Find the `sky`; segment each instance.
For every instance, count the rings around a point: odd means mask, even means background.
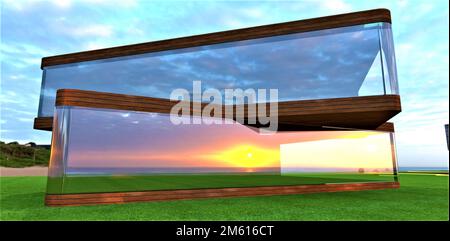
[[[40,63],[42,57],[81,51],[192,35],[322,16],[376,8],[387,8],[391,10],[393,31],[400,91],[403,111],[391,120],[395,123],[397,151],[399,166],[448,166],[449,156],[444,131],[444,124],[448,124],[449,110],[449,7],[447,1],[357,1],[332,0],[326,1],[245,2],[241,1],[220,2],[204,1],[116,1],[112,0],[76,1],[61,0],[55,1],[35,1],[1,0],[1,83],[0,140],[7,141],[50,143],[51,133],[43,131],[33,130],[33,119],[37,114],[42,74]]]

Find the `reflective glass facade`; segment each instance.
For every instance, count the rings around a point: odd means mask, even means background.
[[[165,98],[169,98],[171,92],[178,88],[192,90],[192,80],[202,80],[202,89],[215,88],[223,92],[227,88],[278,89],[279,101],[333,98],[391,94],[398,94],[395,58],[390,23],[374,23],[368,24],[283,35],[188,48],[156,52],[138,55],[44,67],[43,79],[38,117],[48,117],[53,115],[56,90],[66,88]]]
[[[393,133],[371,131],[357,131],[281,132],[261,134],[256,130],[238,123],[228,124],[195,124],[173,125],[168,114],[77,107],[57,106],[55,113],[50,168],[47,194],[91,193],[134,191],[237,187],[279,186],[336,183],[396,182],[396,163]]]

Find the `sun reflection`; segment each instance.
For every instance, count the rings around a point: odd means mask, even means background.
[[[278,149],[274,149],[264,148],[256,146],[250,145],[238,145],[233,147],[217,153],[203,156],[203,158],[213,160],[220,161],[228,166],[241,167],[247,168],[248,171],[255,171],[251,168],[266,167],[270,167],[279,166],[279,156],[280,154]]]

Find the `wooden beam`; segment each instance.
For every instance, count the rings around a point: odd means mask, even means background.
[[[278,131],[338,131],[344,129],[328,127],[320,126],[314,126],[296,125],[281,123],[279,123],[278,127]],[[48,131],[52,131],[53,117],[39,117],[34,119],[34,129]],[[386,122],[376,128],[371,130],[386,132],[395,132],[395,128],[393,122]],[[254,127],[258,128],[260,126],[254,126]],[[349,129],[352,130],[359,130],[357,129]],[[247,124],[248,126],[252,126],[252,125]]]
[[[111,204],[120,204],[132,202],[162,201],[173,200],[180,200],[206,198],[241,197],[246,196],[262,196],[275,195],[298,194],[329,192],[357,191],[368,190],[378,190],[392,188],[400,188],[399,182],[375,182],[373,183],[356,183],[334,184],[303,185],[285,186],[255,187],[231,188],[203,189],[177,190],[152,191],[136,192],[95,193],[77,194],[47,194],[45,200],[46,206],[73,206],[88,205]]]
[[[350,13],[288,22],[226,31],[171,39],[109,48],[60,55],[42,58],[41,68],[58,65],[103,59],[133,55],[169,50],[193,47],[223,43],[253,39],[282,35],[312,31],[342,27],[373,23],[382,22],[391,23],[391,18],[390,11],[386,9],[375,9],[371,10]]]
[[[39,130],[52,131],[53,121],[53,117],[39,117],[34,119],[34,124],[33,128],[37,130]]]
[[[375,130],[379,131],[390,132],[395,132],[395,128],[393,123],[391,122],[387,122],[383,124],[376,128],[378,129]]]
[[[388,131],[393,130],[393,124],[385,124],[385,122],[400,112],[401,108],[400,97],[397,95],[380,95],[378,96],[368,96],[341,98],[313,100],[289,101],[278,103],[278,119],[280,131],[287,130],[313,130],[354,129],[375,130]],[[92,91],[65,89],[59,89],[57,93],[55,106],[71,106],[112,109],[127,111],[155,112],[169,114],[173,106],[180,102],[166,99],[99,92]],[[35,118],[35,129],[47,130],[51,130],[52,123],[51,118]],[[256,113],[249,111],[249,105],[239,106],[244,109],[244,117],[235,112],[235,117],[243,117],[245,124],[256,127],[264,127],[259,125],[252,125],[247,122],[249,118],[253,117],[257,118]],[[194,111],[192,102],[186,102],[190,107],[191,115],[200,115],[202,112]],[[226,106],[221,106],[222,110],[222,118],[225,118],[225,110]],[[208,104],[200,103],[201,110]],[[265,110],[270,110],[268,102]],[[232,107],[236,111],[237,106]]]
[[[279,123],[278,126],[278,131],[338,131],[344,129],[322,126],[315,126],[295,125],[291,124]],[[53,125],[53,117],[38,117],[34,119],[34,129],[39,130],[48,131],[52,131]],[[372,130],[378,131],[389,132],[395,132],[394,123],[390,122],[385,122],[378,127]],[[255,126],[253,127],[259,128],[259,126]],[[357,129],[349,129],[352,130],[359,130]],[[248,124],[247,124],[249,126],[253,126]]]

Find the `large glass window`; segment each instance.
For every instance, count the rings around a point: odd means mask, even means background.
[[[48,194],[57,194],[186,189],[237,187],[275,186],[335,183],[376,182],[392,182],[396,180],[394,145],[391,133],[372,131],[348,131],[282,132],[261,134],[256,130],[238,123],[228,124],[191,124],[173,125],[168,114],[123,111],[104,109],[58,106],[55,113],[51,159],[49,169]]]
[[[68,88],[155,97],[168,98],[173,89],[182,88],[192,91],[192,80],[202,80],[202,89],[215,88],[221,91],[228,88],[278,89],[278,101],[333,98],[374,95],[393,94],[398,93],[394,55],[390,25],[386,22],[360,25],[277,36],[159,52],[115,58],[45,67],[44,71],[38,117],[53,116],[55,97],[57,89]]]

